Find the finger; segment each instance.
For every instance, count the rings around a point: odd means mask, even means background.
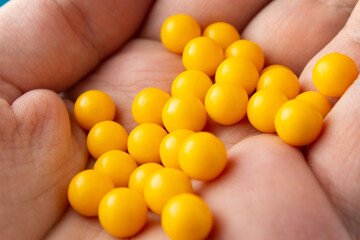
[[[251,0],[244,0],[236,1],[226,0],[228,1],[218,0],[209,1],[203,0],[199,0],[195,1],[191,0],[179,0],[175,1],[171,0],[158,0],[154,5],[146,21],[146,23],[142,29],[140,35],[142,37],[160,40],[160,28],[165,19],[172,15],[181,13],[188,14],[196,19],[203,28],[214,22],[223,21],[233,24],[238,30],[242,30],[244,27],[256,13],[266,5],[271,0],[259,0],[255,1]]]
[[[347,234],[326,196],[317,182],[304,160],[302,153],[296,149],[285,144],[277,136],[264,134],[246,139],[233,147],[229,152],[229,162],[226,170],[219,179],[209,183],[200,193],[208,204],[214,215],[215,224],[212,239],[338,239],[348,239]]]
[[[261,11],[250,23],[243,32],[242,36],[258,43],[263,49],[265,56],[267,65],[272,64],[282,64],[291,68],[296,74],[300,74],[307,62],[336,35],[344,25],[357,1],[358,0],[335,0],[325,1],[304,0],[300,1],[274,1]]]
[[[358,142],[360,133],[358,130],[359,125],[358,120],[360,113],[358,107],[359,81],[357,79],[344,95],[335,105],[325,120],[325,125],[323,133],[317,142],[308,149],[308,159],[311,166],[318,179],[336,207],[345,225],[355,238],[359,238],[360,234],[359,228],[360,224],[360,188],[354,183],[360,180],[360,172],[359,170],[360,160],[358,156]],[[340,52],[349,56],[354,59],[358,67],[360,66],[360,46],[359,41],[360,5],[358,3],[344,28],[339,32],[335,38],[312,59],[306,67],[301,75],[300,79],[304,90],[308,90],[315,89],[312,80],[312,69],[316,62],[324,55],[331,52]]]
[[[147,11],[152,0],[122,1],[111,0],[99,1],[94,0],[84,1],[78,0],[30,1],[20,0],[10,2],[1,8],[0,15],[0,84],[5,84],[11,90],[0,88],[0,96],[10,103],[23,92],[37,88],[47,88],[60,91],[70,86],[85,75],[103,59],[119,47],[135,33]]]
[[[358,183],[360,180],[360,151],[359,147],[360,135],[360,125],[359,121],[360,115],[360,110],[358,105],[360,92],[360,79],[357,79],[344,95],[337,103],[325,119],[325,125],[323,133],[316,143],[308,149],[308,160],[314,172],[337,208],[344,223],[357,240],[360,236],[360,187]]]
[[[47,90],[32,90],[20,97],[10,106],[3,102],[0,107],[0,111],[9,122],[0,121],[1,140],[0,149],[1,153],[0,160],[0,168],[7,170],[1,172],[0,177],[1,184],[0,189],[1,198],[0,203],[0,211],[2,215],[0,222],[0,231],[4,239],[21,239],[25,236],[30,239],[41,239],[52,225],[57,221],[67,205],[66,190],[70,179],[85,166],[87,158],[84,133],[74,123],[74,117],[70,118],[64,103],[55,93]]]

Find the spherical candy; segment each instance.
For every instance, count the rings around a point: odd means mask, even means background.
[[[326,116],[330,111],[332,107],[332,106],[331,102],[327,99],[327,97],[322,94],[318,92],[312,91],[307,91],[298,95],[295,99],[302,100],[307,102],[311,104],[319,110],[322,115],[324,119]]]
[[[312,75],[313,80],[314,84],[318,91],[326,96],[330,97],[334,97],[338,98],[342,96],[347,89],[353,82],[358,76],[358,70],[356,65],[354,61],[349,57],[343,54],[339,53],[330,53],[318,60],[314,67]]]
[[[206,239],[212,228],[213,224],[213,218],[210,210],[206,203],[199,197],[193,194],[188,194],[184,193],[174,197],[166,204],[162,212],[161,217],[161,223],[164,230],[168,235],[171,239],[182,240],[188,240],[192,239],[197,240]]]
[[[188,15],[182,14],[178,14],[170,17],[165,20],[161,28],[161,40],[163,44],[169,51],[180,54],[182,53],[185,46],[188,42],[194,38],[201,36],[201,30],[200,26],[195,19]]]
[[[202,181],[209,181],[214,179],[221,174],[225,167],[227,162],[227,154],[226,149],[224,145],[219,138],[212,134],[207,132],[198,132],[200,133],[195,133],[186,139],[181,146],[179,150],[179,161],[181,169],[191,178]]]
[[[161,142],[167,133],[162,127],[156,124],[152,123],[145,123],[138,126],[132,130],[129,136],[128,141],[128,150],[129,154],[133,157],[138,164],[142,164],[152,162],[156,163],[160,163],[159,149]]]
[[[257,89],[258,91],[264,88],[269,87],[277,89],[281,91],[286,95],[288,99],[292,99],[296,97],[299,93],[300,89],[300,84],[298,79],[296,75],[290,70],[286,68],[274,68],[269,70],[262,74],[259,80],[257,85]]]
[[[274,65],[270,65],[266,67],[263,69],[262,70],[260,73],[260,76],[266,72],[271,69],[278,68],[285,68],[291,71],[291,69],[283,65],[277,64],[272,64]]]
[[[111,150],[101,155],[96,161],[94,166],[94,170],[98,171],[108,176],[113,182],[116,187],[127,187],[128,185],[129,178],[131,174],[137,167],[135,160],[127,153],[119,150]]]
[[[234,42],[226,49],[225,53],[225,57],[228,58],[234,56],[246,58],[253,62],[254,64],[257,68],[259,72],[261,71],[264,65],[264,55],[262,50],[259,45],[251,41],[242,39]]]
[[[193,191],[192,185],[190,180],[184,173],[179,170],[171,168],[164,168],[154,172],[147,180],[145,184],[144,190],[144,194],[145,200],[150,209],[156,214],[160,215],[163,208],[168,201],[173,197],[179,194],[186,193],[192,193]]]
[[[181,170],[180,167],[178,159],[179,149],[184,140],[195,132],[185,129],[180,129],[172,132],[167,135],[163,140],[160,146],[160,157],[162,162],[165,167],[170,167],[175,168]]]
[[[127,151],[127,141],[128,135],[126,131],[119,123],[112,121],[102,121],[93,126],[93,127],[88,134],[87,139],[87,147],[91,155],[96,159],[100,157],[104,153],[111,150],[116,150]]]
[[[238,122],[245,116],[248,100],[248,96],[245,90],[239,85],[229,82],[220,82],[214,84],[208,91],[205,100],[205,107],[207,112],[212,119],[216,122],[225,125],[230,125],[234,124]]]
[[[259,74],[257,69],[253,63],[249,60],[245,58],[235,57],[230,57],[222,62],[219,66],[216,72],[215,79],[217,83],[225,81],[234,83],[239,85],[244,88],[249,96],[255,89],[257,85],[259,78]]]
[[[240,36],[236,28],[232,25],[228,23],[224,22],[218,22],[208,25],[203,32],[203,36],[207,37],[213,40],[222,47],[223,50],[225,51],[227,47],[235,41],[240,39]]]
[[[136,123],[140,124],[145,123],[154,123],[163,126],[162,119],[162,115],[161,117],[163,107],[170,97],[170,95],[164,91],[160,89],[156,88],[148,88],[139,92],[135,98],[132,104],[132,114],[134,119]]]
[[[209,38],[205,37],[199,37],[193,39],[186,45],[182,55],[182,59],[184,66],[187,70],[198,70],[203,72],[209,76],[213,76],[215,73],[217,68],[224,58],[223,50],[219,45]]]
[[[275,117],[275,125],[276,131],[280,138],[285,142],[291,145],[298,146],[304,146],[309,144],[316,140],[321,132],[323,124],[323,119],[321,113],[312,105],[304,101],[294,99],[287,102],[281,107]]]
[[[188,94],[184,94],[174,97],[170,98],[163,108],[162,117],[165,128],[170,132],[179,129],[188,129],[194,131],[201,131],[204,127],[206,123],[207,117],[206,111],[204,106],[202,102],[197,98],[192,95]]]
[[[146,163],[144,164],[139,166],[131,175],[129,181],[129,188],[134,189],[141,193],[142,194],[144,193],[144,189],[145,183],[149,176],[154,172],[162,168],[163,168],[163,166],[159,164],[155,163]]]
[[[185,93],[194,95],[194,96],[198,98],[203,102],[204,102],[205,97],[207,90],[211,87],[212,83],[211,79],[205,74],[203,72],[196,70],[188,70],[179,74],[175,79],[172,84],[171,91],[172,96],[177,96]]]
[[[116,237],[121,238],[127,238],[133,236],[139,232],[145,225],[147,220],[148,210],[145,201],[143,197],[140,193],[133,189],[125,188],[116,188],[105,195],[103,199],[101,200],[99,208],[99,219],[102,226],[107,232]]]
[[[102,91],[96,90],[90,90],[81,94],[77,99],[74,106],[74,114],[76,119],[78,123],[82,128],[86,130],[90,130],[96,123],[107,120],[113,120],[115,116],[115,105],[113,101],[109,95]]]
[[[99,204],[104,195],[115,187],[110,178],[103,174],[94,170],[84,170],[76,175],[71,181],[68,188],[68,199],[70,203],[74,210],[83,215],[89,217],[98,215],[98,210]]]
[[[275,132],[275,123],[274,125],[275,116],[280,107],[288,100],[286,96],[280,91],[276,89],[272,88],[264,88],[255,93],[250,99],[247,108],[247,114],[249,122],[258,130],[266,133],[270,133]]]

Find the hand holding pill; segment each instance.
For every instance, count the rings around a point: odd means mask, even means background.
[[[359,190],[356,183],[360,180],[359,163],[359,87],[357,81],[360,49],[357,40],[360,10],[356,1],[234,1],[121,1],[31,1],[9,1],[0,10],[0,53],[0,99],[1,176],[0,234],[6,239],[110,239],[115,238],[160,239],[340,239],[359,238]],[[181,28],[169,36],[165,33],[176,28],[179,18]],[[90,92],[89,96],[73,105],[79,97]],[[90,119],[85,115],[95,110]]]

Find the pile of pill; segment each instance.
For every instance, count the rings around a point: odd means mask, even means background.
[[[96,160],[93,169],[84,170],[75,176],[70,183],[68,190],[68,198],[71,205],[77,212],[85,216],[97,216],[103,228],[113,236],[125,238],[135,236],[146,224],[149,209],[154,213],[160,215],[162,227],[171,239],[205,239],[210,232],[213,224],[213,216],[205,201],[194,193],[191,179],[202,181],[212,181],[220,175],[226,166],[227,155],[225,146],[214,134],[202,131],[206,123],[208,116],[218,124],[227,125],[236,124],[246,116],[253,127],[264,133],[277,133],[284,142],[294,146],[305,146],[315,141],[322,131],[323,120],[332,107],[327,97],[340,97],[357,77],[358,71],[354,61],[346,55],[339,53],[330,53],[319,60],[313,70],[313,81],[319,92],[312,91],[300,93],[300,86],[297,76],[287,67],[280,65],[271,65],[263,69],[265,58],[261,48],[254,42],[242,39],[234,26],[224,22],[213,23],[201,31],[200,25],[191,16],[180,14],[167,18],[161,29],[161,41],[168,50],[176,54],[182,54],[183,64],[186,70],[178,75],[172,83],[171,95],[161,89],[153,88],[144,89],[138,93],[132,104],[132,115],[138,125],[128,134],[120,124],[114,121],[115,105],[112,99],[104,92],[97,90],[91,90],[80,95],[75,104],[74,111],[75,117],[79,125],[88,132],[87,143],[88,151]]]

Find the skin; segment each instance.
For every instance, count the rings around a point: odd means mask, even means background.
[[[267,64],[284,64],[300,75],[302,90],[312,90],[311,71],[316,61],[328,52],[343,52],[360,64],[359,26],[360,22],[360,3],[352,0],[310,1],[222,0],[173,1],[165,0],[152,1],[82,0],[31,1],[19,0],[10,2],[0,9],[0,170],[0,235],[5,239],[114,239],[101,228],[97,219],[82,217],[68,206],[66,191],[71,178],[86,167],[89,160],[85,144],[85,134],[76,124],[73,117],[73,101],[83,92],[90,89],[99,89],[108,93],[115,101],[118,113],[115,119],[129,131],[136,126],[131,116],[131,102],[139,91],[147,87],[157,87],[169,92],[172,80],[184,70],[180,56],[167,52],[159,41],[161,23],[169,16],[176,13],[186,13],[198,20],[202,27],[216,21],[227,21],[239,29],[242,37],[257,42],[264,50]],[[196,185],[196,192],[210,205],[216,223],[209,239],[358,239],[360,235],[360,151],[358,144],[360,138],[360,110],[357,105],[360,94],[360,83],[358,79],[336,104],[324,121],[324,131],[318,140],[303,151],[285,144],[274,134],[261,134],[252,128],[246,119],[233,126],[224,127],[209,121],[205,129],[214,133],[227,145],[229,157],[228,169],[215,181]],[[148,224],[134,239],[168,239],[159,223],[159,217],[150,214]],[[63,99],[55,93],[64,90]]]

